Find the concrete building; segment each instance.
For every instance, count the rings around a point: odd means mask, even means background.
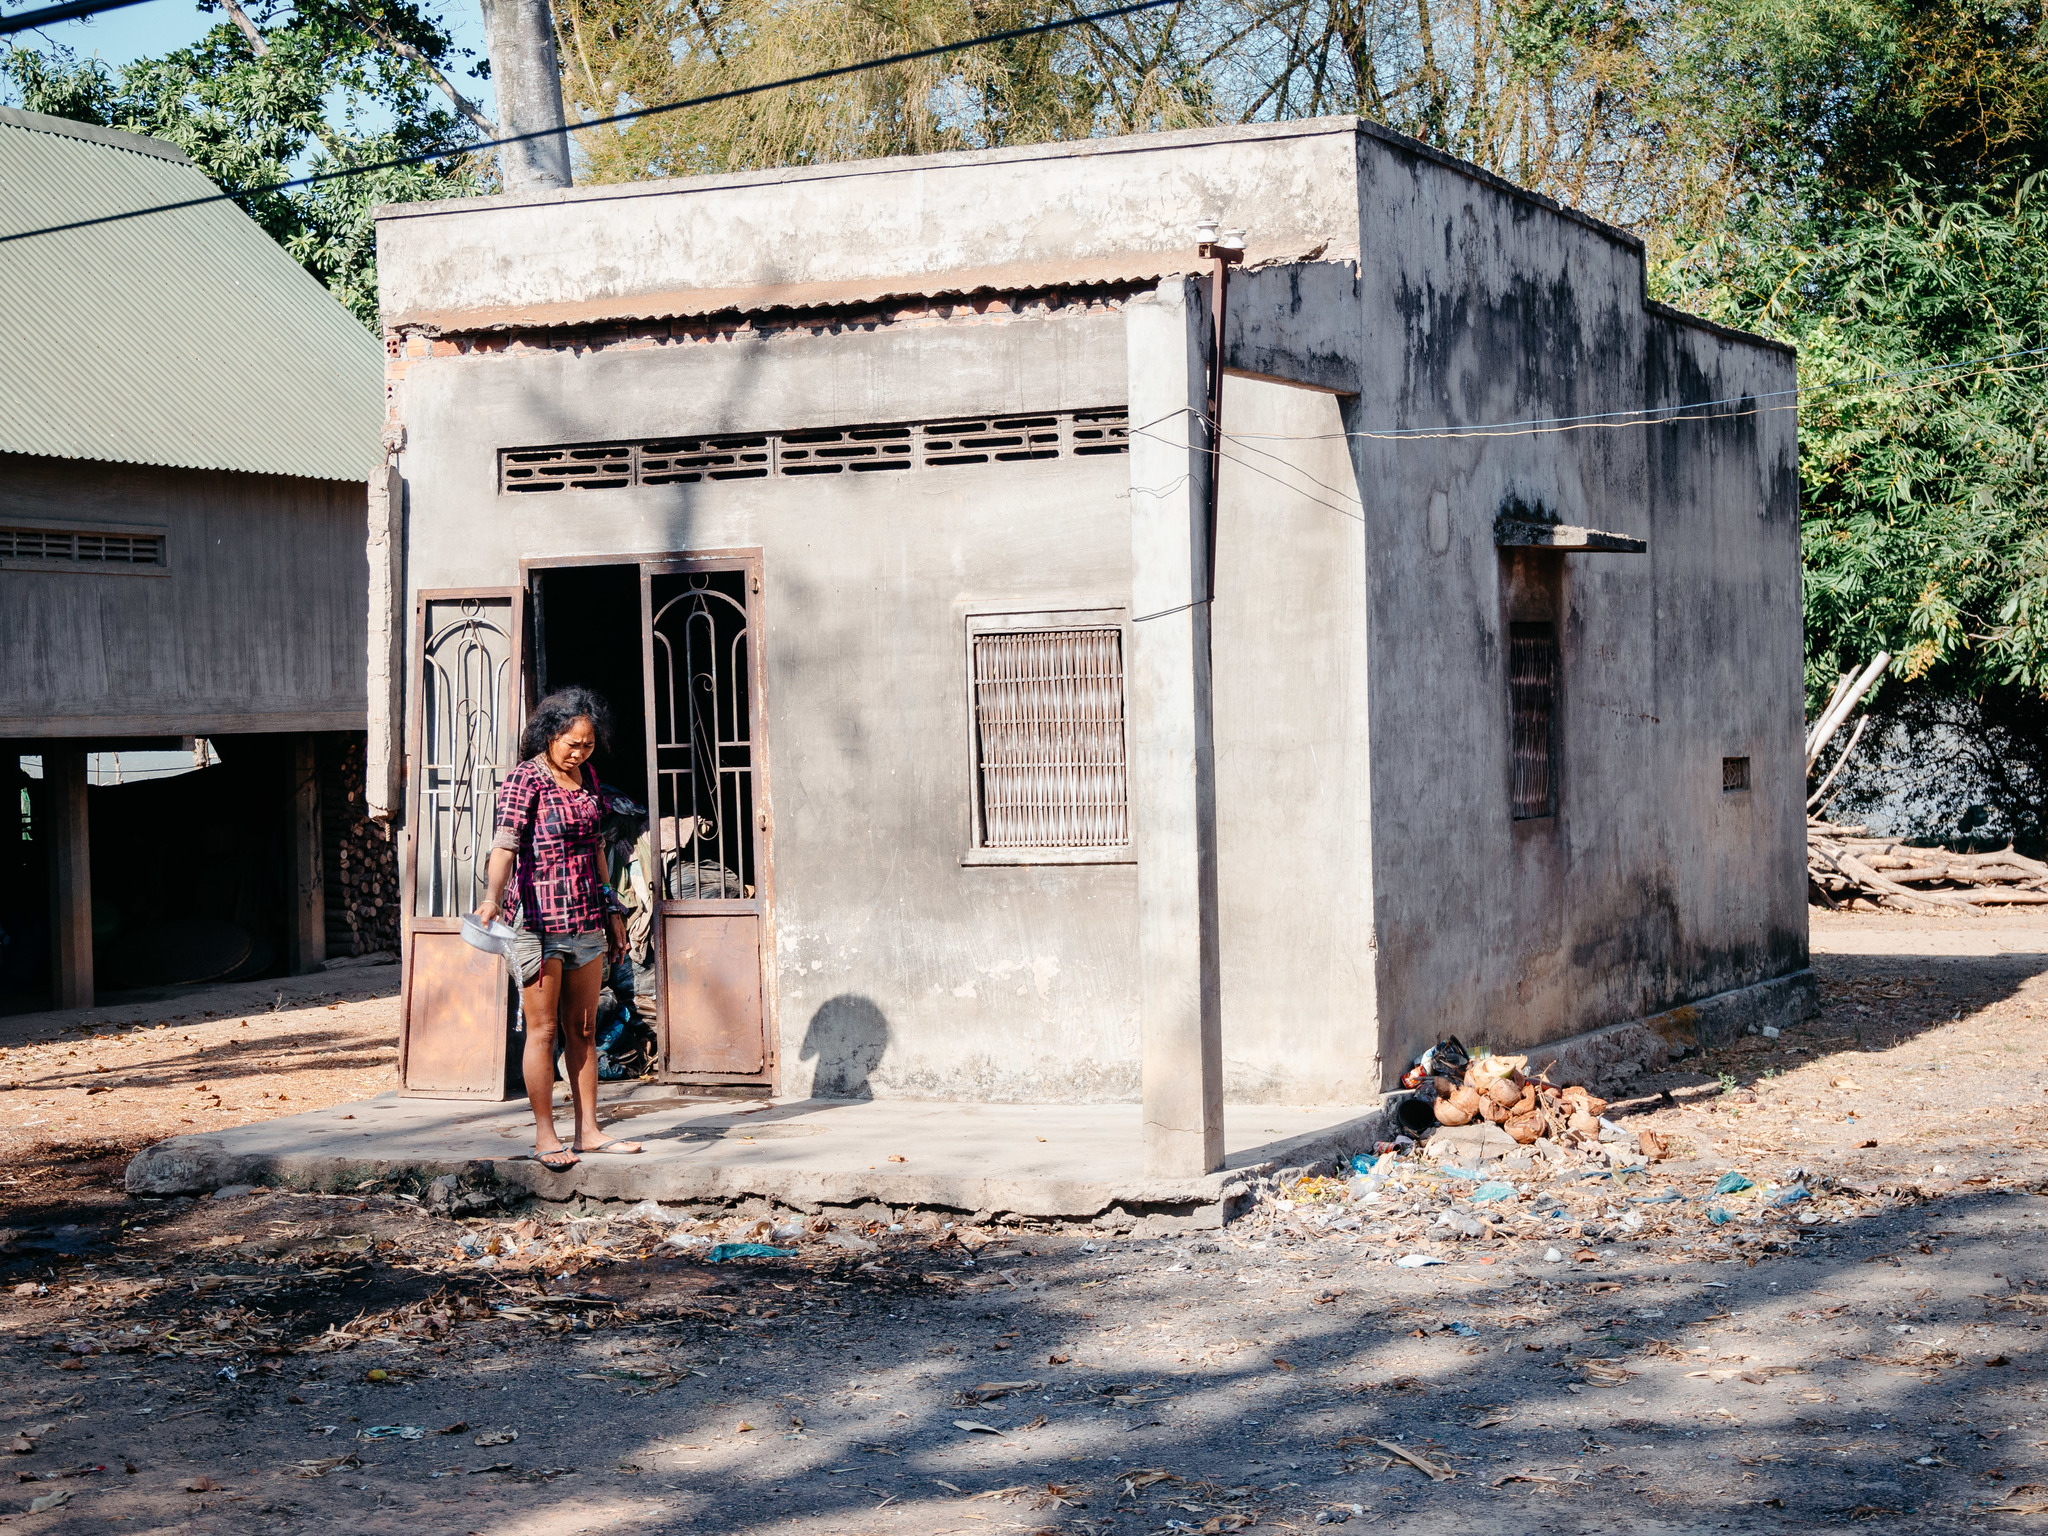
[[[409,1072],[462,1060],[474,958],[452,931],[475,897],[495,778],[510,766],[521,700],[570,681],[607,693],[622,724],[602,773],[635,799],[653,794],[679,854],[656,929],[664,1078],[800,1095],[1144,1104],[1148,1171],[1180,1177],[1219,1165],[1222,1103],[1367,1103],[1443,1033],[1505,1049],[1572,1040],[1580,1062],[1799,1008],[1806,991],[1796,434],[1788,350],[1648,303],[1636,239],[1368,123],[1339,119],[388,208],[378,218],[393,454],[372,495],[372,790],[407,830]],[[1220,475],[1211,522],[1210,391],[1216,264],[1196,251],[1204,218],[1247,233],[1223,306]]]
[[[382,455],[379,343],[232,203],[214,203],[126,219],[119,214],[213,195],[217,189],[171,144],[34,113],[0,112],[0,537],[0,763],[30,811],[0,851],[0,1009],[85,1006],[103,989],[317,967],[327,952],[331,883],[343,873],[322,855],[343,829],[321,813],[323,789],[347,812],[344,766],[364,731],[365,476]],[[192,763],[195,740],[212,768],[175,777],[87,788],[88,755],[173,750]]]

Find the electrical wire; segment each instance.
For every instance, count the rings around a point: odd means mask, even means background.
[[[1413,427],[1321,434],[1223,434],[1229,440],[1307,441],[1349,439],[1388,441],[1416,438],[1426,439],[1546,435],[1563,431],[1662,425],[1698,420],[1722,420],[1798,408],[1794,406],[1762,407],[1760,401],[1872,387],[1889,380],[1912,378],[1925,374],[1972,368],[1971,377],[2026,370],[1987,367],[2007,359],[2048,355],[2048,346],[2007,351],[1959,361],[1884,372],[1859,380],[1847,380],[1685,404],[1486,424],[1462,428]],[[1732,411],[1716,411],[1721,406],[1743,407]]]
[[[0,37],[64,21],[88,17],[104,12],[139,4],[144,0],[72,0],[72,2],[0,18]]]
[[[1182,0],[1138,0],[1118,7],[991,33],[962,41],[910,50],[844,65],[834,66],[756,85],[744,86],[535,131],[437,149],[245,188],[1,235],[1,244],[309,186],[485,151],[562,134],[612,125],[958,52],[1000,42],[1040,35],[1178,4]]]

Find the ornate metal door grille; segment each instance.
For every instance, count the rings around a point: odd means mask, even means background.
[[[754,896],[757,887],[754,715],[744,571],[709,571],[655,576],[651,580],[656,797],[663,835],[664,898],[671,900],[744,900]]]
[[[1125,846],[1129,841],[1120,631],[1116,627],[974,634],[971,638],[973,687],[982,846],[992,848],[1097,848]]]
[[[1515,623],[1510,626],[1510,688],[1512,772],[1512,812],[1515,819],[1543,818],[1555,814],[1555,700],[1559,653],[1553,627],[1547,623]]]
[[[513,747],[511,602],[509,598],[428,600],[424,606],[419,781],[418,865],[415,880],[414,916],[452,918],[471,911],[482,896],[486,862],[495,825],[495,793]]]

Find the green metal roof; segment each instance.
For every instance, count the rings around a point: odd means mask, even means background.
[[[362,481],[379,458],[384,409],[382,347],[353,316],[232,203],[217,203],[0,244],[0,451],[52,457],[264,473]],[[0,235],[213,194],[219,189],[174,147],[158,140],[0,107]]]

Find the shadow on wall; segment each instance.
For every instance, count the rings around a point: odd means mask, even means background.
[[[813,1015],[799,1053],[799,1061],[817,1061],[810,1096],[817,1099],[870,1100],[873,1095],[868,1081],[887,1051],[890,1032],[886,1015],[869,999],[847,993],[827,1000]]]

